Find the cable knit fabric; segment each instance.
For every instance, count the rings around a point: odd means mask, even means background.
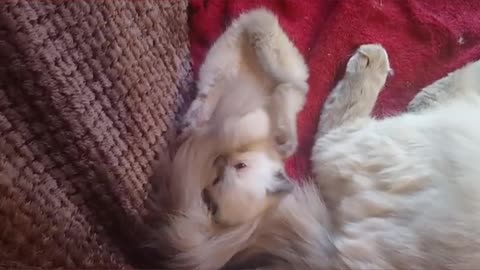
[[[158,156],[165,155],[169,132],[174,129],[176,118],[191,99],[193,81],[189,51],[187,19],[188,0],[138,1],[119,0],[111,1],[84,0],[66,1],[15,1],[3,0],[0,6],[0,267],[11,268],[37,267],[42,268],[136,268],[139,257],[135,250],[145,226],[152,187],[149,180],[152,170],[151,162]]]

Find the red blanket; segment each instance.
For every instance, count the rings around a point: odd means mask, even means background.
[[[223,31],[230,21],[243,12],[261,6],[268,8],[278,15],[281,25],[306,58],[310,68],[310,90],[307,103],[299,118],[299,150],[287,163],[287,170],[291,176],[299,178],[309,173],[310,154],[322,104],[338,78],[342,75],[345,64],[356,47],[364,43],[382,43],[388,51],[395,74],[388,82],[375,110],[375,115],[380,117],[401,112],[410,100],[420,89],[466,63],[480,58],[480,1],[476,0],[454,1],[448,0],[427,1],[423,0],[344,0],[340,1],[330,0],[192,0],[190,12],[191,48],[195,73],[198,69],[209,47]]]

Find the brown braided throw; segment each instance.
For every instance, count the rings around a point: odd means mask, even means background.
[[[0,267],[11,268],[39,267],[92,268],[137,268],[136,260],[142,260],[135,252],[148,212],[147,204],[152,189],[149,180],[152,170],[151,162],[157,155],[165,155],[166,132],[174,127],[175,119],[192,95],[192,78],[187,29],[187,0],[130,1],[126,0],[89,1],[75,0],[54,1],[36,0],[11,1],[2,0],[0,7]]]

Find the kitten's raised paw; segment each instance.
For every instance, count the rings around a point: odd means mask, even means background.
[[[393,72],[390,66],[388,55],[385,49],[381,45],[377,44],[366,44],[360,46],[355,53],[349,60],[347,66],[347,73],[368,73],[377,74],[383,76],[387,76],[388,74]]]
[[[277,150],[281,157],[285,159],[291,156],[296,152],[298,144],[298,140],[296,136],[292,135],[288,135],[288,133],[284,132],[275,132],[274,137],[275,142]]]

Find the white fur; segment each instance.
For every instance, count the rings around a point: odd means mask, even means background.
[[[181,217],[184,227],[176,227],[176,222],[165,232],[172,237],[172,244],[180,250],[171,264],[191,269],[219,269],[232,258],[238,263],[265,253],[277,258],[272,267],[288,269],[476,269],[480,264],[480,186],[478,180],[480,168],[477,164],[480,159],[480,107],[479,88],[480,62],[473,63],[426,88],[410,104],[408,113],[381,120],[371,118],[370,113],[391,68],[385,51],[380,45],[363,45],[350,60],[345,76],[333,90],[323,110],[312,158],[315,180],[296,187],[289,195],[274,201],[278,206],[260,207],[271,199],[265,191],[271,187],[276,170],[282,163],[281,159],[261,154],[248,156],[247,160],[256,167],[241,177],[237,171],[231,172],[226,183],[234,183],[226,193],[216,195],[217,205],[231,210],[234,225],[220,228],[210,221],[208,212],[203,205],[200,211],[194,210]],[[241,210],[248,210],[246,206],[255,208],[246,215]],[[196,186],[192,192],[199,195],[200,191]],[[181,237],[168,230],[175,230]],[[196,205],[201,205],[197,196]],[[244,176],[248,181],[240,182]]]
[[[163,236],[159,246],[168,246],[173,253],[164,254],[171,260],[164,262],[165,267],[177,269],[218,269],[236,254],[247,246],[260,220],[260,215],[277,205],[279,200],[293,187],[284,175],[282,160],[292,154],[297,145],[296,117],[305,100],[307,89],[308,70],[301,55],[282,30],[276,17],[264,8],[240,16],[215,43],[210,50],[201,68],[197,85],[199,93],[184,118],[183,142],[177,152],[173,163],[172,190],[175,194],[171,195],[177,208],[172,210],[167,223],[159,229],[158,234]],[[200,196],[205,189],[212,198],[222,202],[213,216]],[[220,170],[213,161],[221,155],[227,162]],[[240,172],[233,167],[238,160],[246,163],[248,167]],[[212,182],[217,177],[222,177],[221,183],[213,187]],[[259,177],[264,181],[256,181]],[[235,191],[234,197],[230,196]]]
[[[458,82],[442,80],[426,88],[430,93],[427,100],[419,100],[425,93],[420,93],[413,103],[433,106],[382,120],[370,119],[371,106],[383,84],[371,84],[372,75],[387,78],[388,68],[370,69],[366,67],[354,71],[361,79],[352,80],[350,70],[332,93],[338,99],[323,110],[322,117],[330,124],[330,128],[320,127],[312,158],[316,183],[326,203],[317,200],[314,206],[301,203],[302,198],[290,203],[287,198],[280,206],[277,214],[282,214],[283,209],[295,208],[299,215],[284,214],[270,222],[265,234],[257,244],[282,241],[285,245],[269,244],[264,249],[288,262],[284,269],[475,269],[480,263],[480,184],[478,180],[480,169],[476,162],[480,159],[480,106],[479,87],[480,62],[475,62],[452,74],[448,78],[464,78]],[[367,45],[378,52],[368,55],[370,64],[388,63],[382,47],[375,45]],[[324,212],[325,206],[328,211],[323,220],[311,218]],[[288,226],[276,223],[286,219],[292,224]],[[350,61],[356,61],[363,47]],[[312,183],[302,189],[316,188]],[[360,91],[356,94],[348,94],[344,91]],[[301,252],[294,252],[297,247],[304,247]],[[452,99],[435,99],[449,95]],[[312,211],[300,212],[303,207]],[[452,90],[461,92],[447,93]]]
[[[272,159],[263,149],[259,149],[237,154],[229,159],[223,170],[221,183],[214,187],[209,188],[212,196],[218,205],[218,208],[215,220],[225,225],[237,225],[247,221],[252,220],[260,213],[268,208],[272,201],[264,198],[269,198],[269,189],[274,189],[279,181],[272,172],[277,172],[283,170],[282,163]],[[244,163],[246,167],[241,169],[237,169],[233,166],[239,162]]]
[[[271,132],[273,137],[278,140],[278,149],[282,156],[287,157],[294,153],[297,145],[296,120],[297,113],[303,106],[307,91],[308,69],[302,56],[281,28],[276,15],[265,9],[258,9],[244,14],[237,18],[217,40],[209,51],[203,64],[200,69],[197,85],[198,91],[197,98],[194,100],[184,118],[182,135],[181,139],[185,138],[194,130],[207,124],[211,126],[221,126],[233,115],[235,120],[247,113],[258,109],[265,110],[271,117]]]
[[[474,269],[480,262],[480,181],[480,168],[475,161],[480,160],[480,106],[479,87],[480,63],[476,63],[454,73],[451,78],[464,77],[458,84],[450,84],[450,89],[431,86],[427,89],[438,94],[460,89],[464,94],[443,102],[437,98],[430,109],[379,120],[368,118],[357,118],[332,130],[317,141],[313,153],[314,171],[336,226],[334,246],[338,249],[339,259],[352,269],[392,268],[399,269],[431,269],[435,268],[452,269]],[[360,99],[355,101],[359,103],[365,101]]]
[[[260,219],[251,220],[230,230],[234,231],[249,224],[256,228],[247,235],[249,240],[236,238],[236,243],[245,258],[266,253],[281,259],[273,267],[287,269],[475,269],[480,262],[480,201],[478,197],[480,186],[477,181],[480,170],[476,160],[480,160],[480,127],[477,123],[480,118],[480,100],[475,82],[479,77],[468,77],[470,89],[463,89],[466,95],[450,95],[456,98],[445,102],[430,102],[432,107],[378,121],[369,117],[372,106],[355,105],[342,108],[343,104],[353,104],[357,102],[371,103],[371,98],[376,99],[382,84],[375,84],[375,89],[361,88],[370,83],[362,82],[358,84],[342,81],[338,85],[350,85],[346,88],[336,87],[337,91],[362,91],[363,94],[338,95],[337,98],[357,98],[357,100],[332,102],[322,113],[323,118],[330,117],[331,129],[319,128],[319,132],[325,132],[317,140],[313,153],[315,181],[298,187],[275,208],[269,208]],[[457,78],[467,74],[480,74],[480,61],[462,69],[449,76]],[[368,62],[385,61],[386,54],[373,54]],[[438,96],[444,96],[441,92],[451,90],[441,87],[443,84],[434,84],[426,89],[436,88]],[[383,68],[367,71],[381,73],[386,77],[389,69]],[[221,253],[215,253],[214,259],[222,258]],[[380,46],[373,45],[375,50],[384,51]],[[362,74],[361,78],[368,79],[371,74]],[[351,74],[347,74],[343,80],[349,80]],[[366,68],[355,72],[365,72]],[[356,113],[347,110],[354,108]],[[367,93],[371,89],[375,94]]]

